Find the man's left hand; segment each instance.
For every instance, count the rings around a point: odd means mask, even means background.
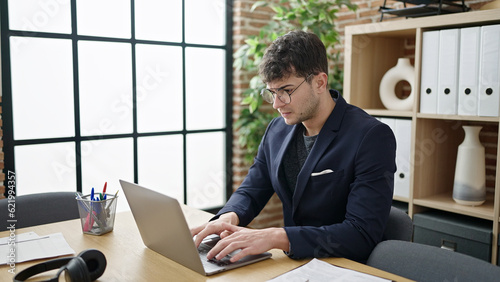
[[[248,255],[254,255],[262,253],[274,248],[281,249],[285,251],[289,251],[289,243],[287,235],[283,228],[250,229],[225,223],[222,223],[223,226],[230,234],[221,239],[212,249],[207,255],[207,259],[215,258],[215,259],[220,260],[230,253],[241,248],[241,251],[233,256],[230,260],[231,262],[235,262]]]

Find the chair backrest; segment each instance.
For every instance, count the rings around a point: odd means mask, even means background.
[[[383,236],[382,240],[396,240],[411,241],[413,233],[413,222],[409,215],[402,210],[395,207],[391,207],[389,218]]]
[[[395,240],[381,241],[374,249],[367,261],[367,265],[380,269],[414,280],[421,282],[432,281],[499,281],[500,277],[500,267],[474,257],[433,246],[411,242]]]
[[[45,193],[40,193],[17,196],[15,199],[14,206],[10,205],[8,199],[0,199],[0,231],[5,231],[11,223],[7,220],[12,219],[18,220],[15,224],[16,229],[26,227],[79,218],[79,213],[75,196],[75,192],[49,192]],[[9,217],[8,208],[15,208],[12,214],[16,217],[14,218]]]

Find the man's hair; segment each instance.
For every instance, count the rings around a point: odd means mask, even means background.
[[[310,74],[317,74],[321,72],[328,74],[328,61],[326,55],[326,50],[324,45],[316,34],[298,30],[296,30],[279,37],[268,47],[264,55],[261,63],[259,67],[259,74],[264,83],[267,83],[279,79],[287,78],[294,74],[299,77],[306,77]]]

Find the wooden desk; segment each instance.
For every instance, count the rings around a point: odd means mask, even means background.
[[[131,212],[124,212],[116,214],[114,231],[101,236],[82,234],[80,219],[43,225],[16,230],[17,234],[33,231],[41,236],[61,232],[71,247],[75,250],[76,254],[88,248],[98,249],[104,253],[108,263],[105,272],[98,281],[239,281],[264,281],[270,279],[293,269],[308,262],[310,260],[293,260],[289,258],[280,250],[271,250],[272,258],[267,260],[211,276],[203,276],[147,248],[143,243]],[[398,281],[410,281],[410,280],[343,258],[328,258],[323,260],[335,265],[363,272]],[[207,221],[212,215],[202,211],[183,206],[183,210],[190,226],[197,226]],[[0,268],[0,281],[12,281],[12,275],[7,272],[11,267],[3,264]],[[41,262],[41,260],[16,264],[16,273],[32,265]],[[0,232],[0,237],[9,236],[9,231]],[[44,275],[45,280],[51,275]]]

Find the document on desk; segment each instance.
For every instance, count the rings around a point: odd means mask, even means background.
[[[383,282],[392,281],[367,274],[333,265],[317,259],[313,259],[308,263],[304,265],[268,281],[271,282],[302,282],[307,281],[311,282],[318,281],[377,281]]]
[[[44,236],[40,236],[34,232],[27,232],[29,233],[16,234],[16,236],[0,238],[0,265],[12,263],[18,263],[38,259],[49,258],[67,255],[75,254],[75,251],[70,247],[61,233],[56,233]]]

